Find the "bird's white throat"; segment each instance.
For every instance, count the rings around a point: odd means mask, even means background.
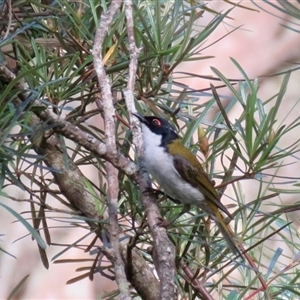
[[[173,158],[162,145],[162,135],[156,134],[149,129],[146,125],[142,124],[143,137],[145,149],[145,165],[148,171],[158,183],[165,192],[165,193],[173,198],[178,200],[183,203],[188,204],[199,204],[199,201],[203,200],[204,198],[203,194],[197,189],[183,179],[177,171],[174,166]]]
[[[156,134],[149,129],[145,124],[142,124],[142,127],[143,137],[145,149],[156,147],[160,146],[162,141],[162,136],[157,134]]]

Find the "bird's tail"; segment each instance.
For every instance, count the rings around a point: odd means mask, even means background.
[[[234,238],[232,234],[225,223],[222,214],[217,210],[215,211],[215,216],[213,217],[221,232],[228,246],[233,253],[234,253],[238,258],[239,256],[243,258],[242,254],[236,243],[234,242]]]

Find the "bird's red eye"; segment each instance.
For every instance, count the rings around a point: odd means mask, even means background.
[[[152,122],[153,125],[157,126],[161,126],[161,121],[157,119],[153,119]]]

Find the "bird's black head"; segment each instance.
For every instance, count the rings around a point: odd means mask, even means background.
[[[141,123],[148,127],[150,131],[157,135],[158,135],[162,136],[162,145],[166,146],[165,145],[171,142],[179,137],[175,131],[175,128],[166,120],[162,118],[153,116],[145,116],[138,114],[134,113],[135,116],[139,119]]]

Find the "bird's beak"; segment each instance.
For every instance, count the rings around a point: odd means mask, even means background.
[[[148,122],[143,115],[136,113],[131,113],[138,118],[141,123],[147,124]]]

